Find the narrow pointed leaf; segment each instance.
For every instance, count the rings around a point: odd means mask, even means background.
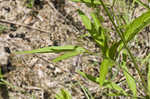
[[[56,94],[55,98],[58,99],[72,99],[72,97],[69,92],[63,89],[60,90],[62,91],[58,94]]]
[[[117,49],[119,47],[120,43],[119,42],[115,42],[109,49],[109,53],[108,51],[109,57],[113,60],[114,60],[116,55],[118,54]]]
[[[127,94],[120,86],[113,82],[105,80],[103,87],[113,89],[119,92],[120,93],[124,94],[122,95],[127,95]]]
[[[92,28],[91,22],[89,18],[80,10],[78,10],[78,12],[82,20],[83,24],[84,24],[86,29],[89,30],[93,29]]]
[[[127,41],[127,42],[134,38],[136,34],[140,32],[143,28],[150,24],[150,11],[148,11],[142,14],[142,15],[137,18],[132,22],[128,25],[125,31],[125,38]]]
[[[65,46],[54,46],[41,48],[28,51],[25,51],[15,52],[15,54],[26,54],[39,53],[55,53],[60,52],[69,51],[76,50],[74,49],[78,46],[67,45]]]
[[[94,82],[98,83],[97,77],[95,77],[93,76],[80,71],[77,71],[79,74],[85,78],[86,78]]]
[[[148,64],[149,62],[148,67],[148,73],[147,77],[148,89],[150,93],[150,58],[149,60]]]
[[[130,89],[132,92],[134,97],[138,97],[137,96],[136,83],[134,79],[133,80],[133,76],[132,78],[128,71],[128,67],[127,69],[126,64],[127,63],[123,62],[123,66],[122,64],[124,74],[126,78],[126,80]]]
[[[135,0],[135,2],[136,2],[149,10],[150,10],[150,9],[149,5],[148,5],[143,2],[141,1],[143,0]]]
[[[57,62],[62,60],[67,59],[71,57],[76,56],[80,54],[85,52],[86,50],[84,48],[80,47],[77,47],[72,51],[67,52],[60,56],[54,59],[53,62]]]
[[[97,0],[72,0],[70,1],[78,2],[91,4],[100,5],[101,3]]]
[[[61,92],[64,98],[65,99],[71,99],[71,96],[69,92],[63,89],[61,89]]]
[[[96,30],[99,31],[99,30],[101,26],[100,20],[99,20],[98,16],[94,13],[91,14],[91,15],[93,19]]]
[[[86,99],[94,99],[94,98],[87,88],[80,84],[80,82],[78,82],[86,97]]]
[[[104,59],[101,64],[100,67],[100,77],[99,82],[100,86],[103,86],[104,82],[106,78],[106,76],[108,72],[109,67],[113,65],[114,63],[112,60],[108,59]]]
[[[70,52],[68,52],[58,57],[51,61],[56,62],[66,59],[68,59],[69,58],[80,54],[80,52],[74,51]]]
[[[150,12],[148,9],[148,11],[144,13],[140,16],[134,20],[128,25],[127,26],[124,33],[126,33],[124,35],[126,42],[128,42],[134,38],[137,33],[138,33],[144,28],[150,24]],[[123,46],[123,43],[121,43],[120,48],[121,50]]]

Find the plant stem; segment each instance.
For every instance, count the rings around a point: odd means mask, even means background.
[[[147,86],[146,81],[145,82],[143,75],[142,77],[142,72],[141,74],[139,67],[138,69],[138,64],[137,64],[135,59],[127,45],[127,43],[124,37],[122,36],[123,32],[121,30],[120,32],[118,28],[117,27],[117,26],[114,21],[108,9],[105,5],[103,1],[104,0],[98,0],[100,1],[102,5],[110,20],[115,28],[116,31],[120,37],[124,45],[124,46],[128,52],[134,64],[135,68],[137,71],[139,75],[141,80],[142,80],[142,82],[144,89],[145,93],[148,94]]]
[[[149,5],[147,5],[140,0],[136,0],[134,1],[140,4],[144,7],[148,9],[149,11],[150,9]]]

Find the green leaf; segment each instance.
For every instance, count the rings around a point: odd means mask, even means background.
[[[150,11],[146,11],[148,12],[142,14],[142,15],[137,18],[132,22],[128,25],[125,31],[125,38],[127,41],[127,42],[134,38],[136,34],[140,32],[143,28],[150,24]]]
[[[124,61],[122,66],[124,74],[126,78],[126,80],[130,89],[132,92],[134,97],[138,97],[137,96],[136,83],[132,76],[129,74],[128,69],[126,66],[126,61],[125,63]]]
[[[119,92],[117,93],[122,93],[123,95],[127,95],[127,93],[118,85],[113,82],[105,80],[103,86],[104,88],[108,88],[113,89],[117,91]],[[83,76],[83,77],[88,79],[96,83],[99,83],[100,79],[99,77],[95,77],[93,76],[80,71],[78,71],[79,74]]]
[[[35,0],[27,0],[27,7],[29,8],[33,8]]]
[[[76,71],[85,78],[86,78],[92,81],[93,82],[99,83],[98,82],[97,77],[95,77],[93,76],[80,71]]]
[[[106,78],[106,76],[108,72],[109,67],[114,65],[114,62],[112,60],[105,58],[102,62],[100,66],[100,77],[99,82],[100,86],[103,86],[104,82]]]
[[[80,52],[74,51],[70,52],[69,52],[62,55],[58,57],[51,61],[56,62],[66,59],[68,59],[69,58],[80,54]]]
[[[121,93],[109,93],[106,95],[111,96],[123,96],[123,94]]]
[[[149,57],[148,68],[148,72],[147,77],[148,89],[150,93],[150,59]]]
[[[9,29],[5,26],[0,24],[0,34],[6,30]]]
[[[26,54],[39,53],[55,53],[67,51],[72,51],[76,49],[77,47],[78,46],[67,45],[65,46],[54,46],[41,48],[28,51],[25,51],[15,52],[15,54]]]
[[[142,60],[141,64],[142,62],[142,65],[146,63],[149,63],[150,61],[149,62],[150,58],[150,53]]]
[[[149,10],[150,9],[149,5],[146,4],[140,0],[136,0],[134,1],[138,3]]]
[[[89,32],[94,40],[99,46],[102,50],[103,55],[106,56],[106,52],[108,51],[108,39],[106,38],[108,38],[106,34],[106,30],[104,28],[100,27],[99,28],[97,32],[96,27],[93,23],[92,25],[92,29],[90,30],[89,31]]]
[[[97,0],[71,0],[71,1],[84,3],[91,4],[100,5],[101,3]]]
[[[94,13],[91,14],[91,15],[93,19],[94,23],[94,25],[97,31],[99,31],[99,30],[101,26],[100,20],[96,14]]]
[[[78,12],[82,20],[83,24],[84,24],[86,29],[89,30],[93,29],[92,28],[90,19],[80,10],[78,10]]]
[[[122,95],[127,95],[127,94],[120,86],[115,83],[114,82],[105,80],[104,85],[103,83],[103,87],[113,89],[119,92],[120,93],[124,94]]]
[[[142,58],[142,63],[141,61],[142,65],[148,64],[148,70],[147,79],[147,83],[149,94],[150,92],[150,52],[143,60]]]
[[[87,88],[80,84],[80,82],[78,82],[86,97],[86,99],[94,99],[94,98]]]
[[[113,61],[118,53],[117,50],[118,46],[119,48],[120,42],[117,42],[113,43],[111,47],[110,47],[108,52],[109,56]]]
[[[150,24],[150,11],[148,11],[142,14],[142,15],[135,19],[128,25],[127,26],[124,33],[126,34],[123,34],[125,38],[126,42],[128,42],[134,38],[137,33],[138,33],[144,28]],[[123,43],[121,43],[120,48],[121,50],[123,46]]]
[[[14,53],[17,54],[25,54],[40,53],[54,53],[65,52],[67,52],[62,55],[53,60],[53,62],[57,62],[64,59],[70,58],[70,57],[78,55],[82,53],[86,52],[86,50],[84,48],[76,46],[68,45],[66,46],[56,46],[46,47],[42,48],[29,51],[23,51]]]
[[[72,51],[67,52],[60,56],[54,59],[53,62],[57,62],[62,60],[67,59],[74,56],[78,55],[85,52],[86,50],[84,48],[80,47],[77,47]]]
[[[108,43],[107,45],[108,42],[106,34],[106,29],[102,28],[100,22],[100,18],[98,18],[98,16],[94,13],[91,14],[92,17],[94,22],[91,21],[82,11],[78,10],[78,11],[83,23],[90,34],[94,40],[101,48],[104,56],[106,56],[106,53],[108,49]]]
[[[72,99],[72,98],[69,92],[63,89],[60,90],[62,91],[58,94],[56,94],[55,98],[58,99]]]

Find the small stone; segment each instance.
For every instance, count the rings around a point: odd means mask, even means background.
[[[11,38],[14,38],[14,35],[13,34],[9,34],[10,39]]]
[[[57,74],[58,74],[62,73],[61,69],[57,68],[56,67],[54,73]]]
[[[49,64],[47,67],[48,69],[55,70],[55,66],[53,64]]]
[[[42,70],[38,69],[38,72],[39,78],[43,78],[44,76],[44,72]]]

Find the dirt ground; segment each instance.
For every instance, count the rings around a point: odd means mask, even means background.
[[[79,75],[74,71],[80,70],[98,77],[99,66],[101,61],[101,55],[81,55],[56,63],[51,62],[51,60],[60,55],[54,53],[38,54],[12,55],[11,53],[18,51],[30,50],[47,46],[73,45],[79,45],[84,47],[93,52],[98,53],[99,49],[95,44],[90,38],[79,39],[80,36],[86,32],[76,11],[77,9],[81,9],[87,14],[93,10],[88,8],[83,4],[74,3],[68,0],[37,0],[35,7],[31,8],[27,8],[25,0],[0,0],[0,25],[4,25],[8,28],[4,32],[0,34],[0,63],[5,79],[12,85],[8,86],[2,86],[1,91],[1,98],[6,99],[54,99],[54,96],[63,88],[69,91],[74,99],[86,99],[84,94],[81,88],[78,83],[79,82],[89,90],[96,99],[101,99],[103,95],[98,85],[87,80]],[[145,39],[145,41],[141,42],[141,45],[137,45],[137,47],[141,46],[141,49],[137,48],[137,51],[134,51],[134,54],[138,57],[145,57],[150,50],[149,43],[150,45],[149,37],[150,35],[145,34],[137,37],[139,41],[141,39]],[[131,45],[131,49],[135,44],[135,43]],[[140,50],[143,49],[143,52]]]
[[[55,94],[59,92],[61,88],[68,90],[72,95],[74,99],[81,99],[85,97],[78,83],[76,82],[84,83],[88,86],[90,86],[89,90],[95,94],[98,89],[98,85],[92,83],[87,81],[83,78],[78,75],[75,71],[77,70],[81,70],[85,71],[90,72],[96,71],[98,73],[97,66],[93,67],[88,63],[96,61],[97,63],[100,58],[90,55],[87,57],[83,57],[88,62],[82,62],[82,55],[60,62],[56,63],[52,63],[51,60],[58,56],[58,54],[51,53],[45,54],[34,54],[20,55],[10,56],[10,53],[17,51],[29,50],[43,47],[47,46],[72,45],[84,45],[92,51],[96,51],[97,50],[92,43],[88,40],[85,42],[78,40],[78,37],[82,35],[84,31],[84,27],[82,25],[76,12],[78,8],[82,9],[86,9],[85,5],[79,5],[75,3],[68,1],[61,0],[63,1],[56,0],[46,1],[37,2],[36,6],[31,9],[26,7],[26,2],[22,0],[0,0],[0,24],[4,25],[9,28],[5,32],[0,35],[0,44],[1,50],[4,54],[3,55],[5,59],[2,58],[3,63],[0,63],[3,65],[2,72],[4,72],[6,79],[13,87],[8,86],[7,90],[5,90],[5,95],[3,95],[4,99],[8,98],[9,99],[32,99],[33,97],[37,97],[34,99],[54,99]],[[3,92],[4,87],[1,91]],[[87,69],[91,69],[90,71]]]

